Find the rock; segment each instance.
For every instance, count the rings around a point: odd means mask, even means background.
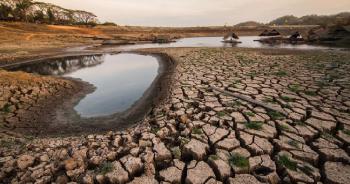
[[[33,165],[35,160],[36,159],[32,156],[28,155],[24,155],[20,156],[17,160],[17,165],[19,169],[23,170]]]
[[[131,184],[159,184],[159,182],[153,177],[155,176],[140,176],[142,177],[138,177],[134,178],[134,180],[128,183]]]
[[[104,159],[100,156],[95,156],[91,157],[91,158],[89,162],[91,162],[89,163],[95,166],[97,166],[101,164],[102,164],[103,160]]]
[[[229,182],[227,183],[232,184],[263,184],[257,180],[254,176],[247,174],[238,174],[237,176],[236,174],[234,178],[229,178]]]
[[[94,179],[92,175],[90,174],[86,174],[83,178],[83,183],[86,184],[94,184]]]
[[[344,184],[349,182],[350,180],[350,165],[344,164],[340,162],[326,162],[324,166],[324,171],[326,176],[326,180],[328,183],[337,184]]]
[[[207,150],[208,152],[209,147],[208,145],[199,141],[195,139],[191,139],[191,141],[184,146],[183,149],[183,155],[188,157],[189,156],[190,156],[197,160],[203,160],[206,155],[207,155]]]
[[[126,169],[129,173],[131,176],[135,176],[138,173],[142,172],[144,166],[140,158],[131,156],[130,155],[122,158],[121,161]]]
[[[231,174],[231,169],[230,165],[226,162],[222,160],[217,156],[215,155],[211,155],[213,156],[210,156],[208,161],[209,165],[213,168],[214,171],[221,181],[225,181]]]
[[[162,141],[161,143],[155,144],[153,149],[155,150],[153,151],[157,152],[155,154],[155,160],[159,162],[159,161],[163,161],[168,160],[172,158],[172,154],[171,153],[166,147]]]
[[[170,167],[164,170],[162,170],[159,172],[159,176],[162,181],[166,181],[172,183],[178,184],[181,183],[182,172],[183,171],[178,168],[173,166],[174,167]]]
[[[67,171],[72,170],[73,170],[78,167],[78,163],[74,158],[70,158],[72,159],[69,159],[64,162],[65,168]]]
[[[187,173],[186,184],[204,184],[207,180],[211,178],[215,178],[215,175],[211,168],[210,169],[209,165],[202,161],[199,162],[193,161],[192,160],[188,167]]]
[[[106,179],[104,175],[100,174],[96,176],[96,179],[97,183],[102,184],[107,183],[105,181]]]
[[[108,180],[111,184],[122,184],[128,182],[129,180],[128,174],[123,168],[119,161],[116,161],[112,163],[113,167],[113,171],[109,172],[105,175]]]
[[[57,177],[56,182],[58,184],[65,184],[69,182],[69,178],[65,175],[61,175]]]

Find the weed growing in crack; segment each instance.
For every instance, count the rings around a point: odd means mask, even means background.
[[[244,112],[245,115],[251,117],[255,117],[255,114],[252,112]]]
[[[277,163],[282,166],[288,169],[295,171],[297,170],[297,162],[293,161],[286,155],[280,155],[278,158],[278,159]]]
[[[155,134],[161,129],[158,127],[152,127],[151,129],[151,133]]]
[[[226,112],[220,111],[221,112],[217,112],[217,115],[220,117],[222,117],[226,115]]]
[[[288,88],[289,90],[296,93],[300,91],[300,85],[298,84],[292,84],[294,85],[290,85]]]
[[[279,77],[283,77],[288,75],[286,71],[281,70],[279,71],[274,73],[274,75],[278,76]]]
[[[263,122],[259,121],[253,121],[245,123],[246,128],[256,130],[261,130],[263,125]]]
[[[343,133],[350,136],[350,130],[345,129],[341,131],[343,132]]]
[[[285,96],[281,96],[280,98],[285,101],[288,102],[294,102],[295,100],[295,99]]]
[[[180,142],[181,145],[180,146],[182,147],[190,142],[190,140],[186,138],[182,137],[179,138],[181,143]]]
[[[312,167],[309,166],[304,164],[305,165],[303,165],[300,167],[298,167],[300,170],[307,174],[310,174],[314,171]]]
[[[306,126],[306,124],[304,122],[300,121],[295,121],[297,122],[293,122],[297,125],[302,126]]]
[[[286,125],[282,124],[278,126],[280,127],[280,129],[284,131],[288,131],[290,128]]]
[[[232,167],[237,166],[235,167],[244,168],[248,168],[249,166],[249,161],[246,157],[242,156],[239,154],[234,154],[229,157],[229,163],[231,166]]]
[[[309,96],[317,96],[317,93],[314,91],[305,91],[304,93]]]
[[[1,111],[5,113],[9,113],[10,111],[10,104],[6,103],[1,110]]]
[[[262,101],[266,103],[274,103],[275,105],[276,101],[275,103],[274,99],[267,97],[265,97]]]
[[[192,130],[192,134],[199,134],[197,135],[203,134],[202,129],[200,128],[193,128]]]
[[[214,160],[218,160],[220,158],[216,155],[211,155],[210,154],[209,159]]]
[[[181,151],[179,147],[175,147],[171,149],[172,154],[173,154],[176,159],[180,159],[181,157]]]
[[[284,116],[280,113],[276,111],[269,111],[267,112],[269,116],[270,116],[272,120],[279,120],[284,118]]]
[[[298,142],[294,140],[291,140],[287,142],[288,144],[289,145],[295,148],[299,148],[299,146]]]
[[[97,168],[97,173],[99,173],[103,175],[104,175],[112,171],[113,171],[113,164],[110,162],[104,162],[101,166]]]

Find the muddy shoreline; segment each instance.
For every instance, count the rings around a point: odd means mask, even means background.
[[[35,104],[46,108],[45,112],[41,113],[40,119],[38,119],[32,127],[17,127],[13,131],[28,135],[42,137],[63,136],[78,135],[116,130],[123,130],[131,127],[143,120],[152,109],[155,106],[168,95],[168,91],[173,72],[175,67],[175,63],[173,59],[164,53],[160,53],[130,52],[135,54],[150,55],[156,57],[159,64],[158,74],[148,89],[144,92],[143,96],[128,109],[125,111],[108,116],[92,118],[81,118],[74,109],[75,105],[88,94],[93,92],[95,90],[94,86],[79,79],[60,77],[56,78],[68,80],[74,83],[74,88],[65,90],[64,94],[59,98],[54,99],[54,102]],[[29,63],[48,62],[52,59],[75,56],[80,56],[100,54],[117,54],[121,52],[103,52],[96,51],[92,52],[87,52],[72,54],[67,54],[59,55],[47,58],[36,59],[18,62],[5,67],[3,68],[10,70]]]

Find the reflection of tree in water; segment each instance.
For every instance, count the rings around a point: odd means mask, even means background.
[[[13,70],[20,71],[25,71],[31,73],[37,73],[43,75],[62,75],[73,72],[82,68],[90,67],[98,65],[103,63],[104,61],[104,55],[91,55],[89,56],[74,56],[57,59],[54,59],[43,62],[24,65],[23,65]]]

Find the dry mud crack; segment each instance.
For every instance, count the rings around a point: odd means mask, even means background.
[[[93,134],[79,137],[45,138],[22,141],[22,145],[13,145],[3,138],[0,154],[0,181],[7,183],[66,183],[70,182],[83,183],[186,183],[190,184],[205,183],[209,184],[230,183],[346,183],[350,181],[350,59],[350,53],[334,51],[304,51],[237,49],[179,48],[175,49],[152,49],[144,52],[159,52],[169,54],[177,63],[171,87],[171,94],[159,106],[155,107],[146,119],[136,127],[123,131],[115,131],[102,134]],[[210,89],[211,85],[227,91],[235,92],[265,103],[286,113],[286,116]],[[8,105],[2,115],[13,108]],[[21,88],[11,88],[15,93]],[[9,124],[8,116],[4,122]]]

